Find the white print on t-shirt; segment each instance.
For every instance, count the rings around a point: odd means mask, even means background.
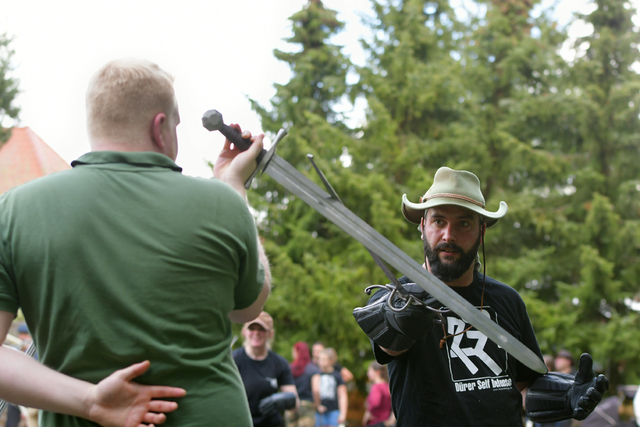
[[[275,389],[279,388],[278,387],[278,383],[276,378],[265,377],[265,380],[270,383],[270,386]]]
[[[459,335],[455,335],[466,329],[466,323],[460,319],[450,317],[447,319],[448,329],[448,334],[454,335],[453,342],[451,346],[450,355],[453,358],[459,357],[472,374],[476,374],[479,369],[469,357],[475,356],[481,360],[495,375],[499,375],[503,370],[484,350],[487,343],[488,339],[484,334],[476,330],[471,330]],[[461,342],[464,335],[471,340],[476,340],[476,345],[473,347],[468,347],[464,348],[460,347]]]
[[[480,380],[470,381],[464,381],[454,382],[455,386],[456,392],[462,392],[480,390],[491,390],[495,391],[504,390],[508,390],[513,388],[513,383],[511,378],[507,377],[500,378],[489,378]]]
[[[337,383],[335,377],[332,375],[320,375],[320,396],[321,400],[336,400],[336,395]]]
[[[507,365],[507,354],[505,350],[491,341],[481,332],[473,328],[463,333],[469,325],[461,319],[452,314],[446,317],[447,335],[455,335],[447,341],[447,349],[449,358],[450,372],[457,392],[463,392],[490,389],[495,391],[508,389],[512,388],[512,381],[506,373]],[[496,312],[486,305],[481,312],[486,316],[497,322]]]

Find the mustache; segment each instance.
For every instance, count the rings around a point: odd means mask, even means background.
[[[434,249],[434,251],[440,251],[457,252],[464,253],[463,249],[459,246],[455,244],[451,243],[439,243]]]

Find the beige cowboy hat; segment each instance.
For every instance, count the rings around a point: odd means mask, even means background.
[[[437,206],[446,205],[457,205],[471,210],[483,216],[488,227],[492,227],[500,219],[506,215],[509,206],[502,200],[498,211],[490,212],[485,209],[485,200],[480,188],[480,181],[476,175],[468,171],[456,170],[446,167],[441,167],[435,174],[433,185],[429,189],[420,199],[420,203],[413,203],[408,200],[406,194],[403,194],[402,203],[402,212],[406,219],[415,224],[419,224],[426,209]]]

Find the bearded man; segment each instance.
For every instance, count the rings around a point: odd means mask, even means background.
[[[593,375],[591,356],[582,354],[579,370],[575,377],[557,373],[541,375],[525,366],[455,313],[448,310],[405,276],[398,279],[405,291],[422,301],[423,305],[412,304],[402,311],[392,310],[406,305],[402,295],[384,289],[374,294],[365,307],[355,308],[354,316],[371,341],[376,361],[388,365],[393,408],[398,427],[445,426],[523,426],[523,394],[526,395],[527,414],[532,421],[547,422],[570,418],[583,419],[591,412],[608,386],[607,378]],[[542,358],[535,334],[522,299],[514,289],[479,272],[478,250],[484,239],[485,231],[507,214],[507,204],[503,201],[496,212],[487,211],[479,180],[473,173],[443,167],[436,172],[433,184],[418,203],[412,203],[403,195],[402,212],[407,220],[419,226],[424,247],[424,268],[447,285]],[[441,313],[437,316],[432,309],[438,309]]]

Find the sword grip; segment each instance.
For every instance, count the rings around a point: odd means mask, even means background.
[[[225,124],[223,124],[218,130],[230,141],[237,147],[242,151],[246,151],[253,143],[249,138],[243,138],[241,132],[234,128]],[[266,150],[263,148],[261,152],[256,159],[258,165],[264,156],[266,154]]]

